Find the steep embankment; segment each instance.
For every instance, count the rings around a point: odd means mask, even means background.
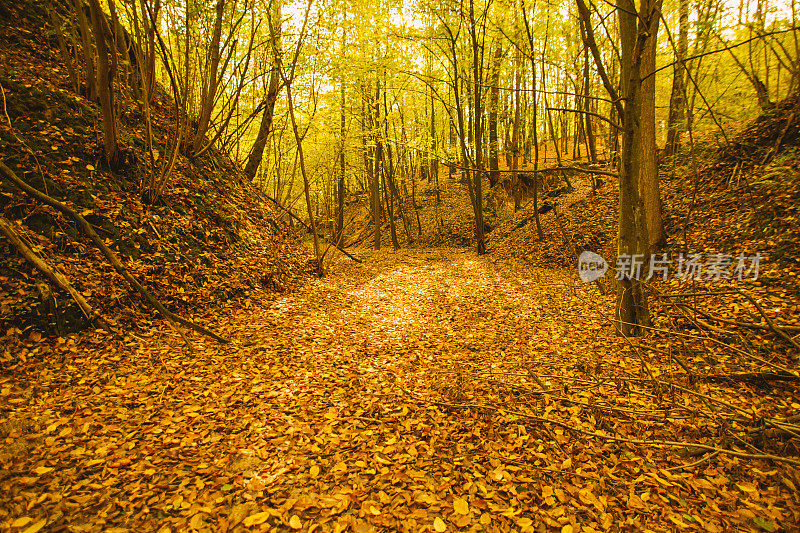
[[[692,151],[688,146],[675,158],[674,167],[662,172],[662,192],[664,199],[666,227],[675,248],[697,253],[762,254],[758,284],[764,289],[786,297],[796,298],[800,293],[800,242],[797,238],[797,221],[800,216],[800,96],[792,96],[777,104],[773,110],[753,120],[739,133],[728,136],[727,142],[721,149],[708,152],[701,146]]]
[[[174,312],[191,314],[225,300],[263,298],[286,287],[306,271],[308,258],[295,235],[224,154],[212,150],[192,162],[181,154],[158,205],[148,205],[141,199],[147,169],[142,111],[124,84],[118,89],[122,151],[126,162],[118,172],[110,172],[103,163],[99,111],[95,103],[74,92],[45,13],[37,3],[20,2],[0,13],[0,82],[3,94],[3,112],[0,118],[0,159],[27,183],[72,207],[86,218],[109,247],[119,255],[126,267]],[[113,324],[142,325],[148,322],[141,300],[113,270],[71,220],[4,183],[0,191],[0,212],[36,253],[67,278]],[[88,324],[67,294],[56,293],[57,311],[45,307],[36,284],[43,277],[22,259],[4,237],[0,241],[0,327],[4,335],[23,333],[79,330]],[[174,131],[173,104],[160,89],[153,103],[153,133],[159,158],[168,152],[165,147]]]

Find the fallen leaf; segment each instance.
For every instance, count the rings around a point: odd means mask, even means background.
[[[11,527],[20,528],[32,521],[32,518],[25,516],[24,517],[20,517],[16,519],[11,523]]]
[[[42,519],[33,524],[24,530],[22,533],[35,533],[41,530],[45,525],[47,521],[46,519]]]
[[[460,514],[465,515],[469,513],[469,506],[467,501],[461,498],[455,497],[453,503],[453,507],[456,513]]]
[[[253,514],[247,517],[243,520],[243,524],[247,527],[262,524],[272,515],[268,512],[264,511]]]

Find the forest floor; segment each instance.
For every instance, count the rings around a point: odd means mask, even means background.
[[[3,530],[126,531],[167,530],[442,531],[766,530],[793,530],[800,522],[797,468],[778,462],[749,460],[690,447],[661,447],[624,440],[675,440],[713,442],[724,432],[685,396],[663,397],[642,380],[642,361],[617,337],[608,320],[614,304],[593,285],[583,285],[573,272],[506,263],[462,249],[364,252],[365,263],[338,262],[329,276],[313,280],[277,298],[224,307],[206,316],[204,322],[232,339],[226,346],[198,339],[191,353],[165,324],[148,336],[112,337],[99,330],[58,339],[22,338],[15,350],[19,360],[0,375],[0,404],[14,413],[0,429],[2,513],[0,524]],[[754,409],[777,392],[767,387],[757,395],[740,383],[721,393],[732,402]],[[657,356],[648,360],[655,377],[681,371]],[[721,385],[702,383],[699,392]]]

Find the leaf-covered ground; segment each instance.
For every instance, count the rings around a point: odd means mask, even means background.
[[[613,440],[678,440],[752,451],[727,437],[737,424],[705,417],[703,400],[674,390],[655,391],[642,377],[642,360],[616,337],[606,318],[613,309],[611,300],[579,282],[574,273],[499,262],[462,249],[370,253],[365,264],[339,263],[331,276],[311,282],[280,298],[226,306],[201,319],[232,338],[228,346],[198,339],[192,354],[166,325],[146,336],[110,337],[102,331],[56,339],[2,337],[6,362],[0,378],[0,525],[4,530],[127,531],[169,530],[442,531],[795,530],[800,522],[797,467],[783,463],[744,459],[687,447],[664,447]],[[796,390],[778,382],[755,389],[744,383],[699,383],[696,390],[758,413],[767,404],[787,414],[800,407]],[[656,354],[646,361],[656,376],[672,376],[681,370]]]

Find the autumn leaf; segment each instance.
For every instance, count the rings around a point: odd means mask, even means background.
[[[290,518],[289,522],[289,526],[293,528],[294,529],[301,529],[302,527],[302,522],[298,515],[294,515]]]
[[[757,516],[752,519],[756,526],[757,526],[761,529],[770,533],[777,531],[777,526],[771,521],[761,517]]]
[[[36,533],[42,529],[48,521],[45,519],[41,519],[33,524],[26,528],[22,533]]]
[[[445,523],[444,522],[440,517],[436,517],[433,524],[434,526],[434,530],[439,533],[441,533],[445,532],[447,528]]]
[[[467,501],[461,498],[457,497],[453,501],[453,507],[456,513],[460,514],[465,515],[469,513],[469,506]]]
[[[11,526],[11,527],[20,528],[32,521],[32,518],[25,516],[24,517],[20,517],[12,521]]]
[[[271,513],[267,511],[263,511],[251,515],[247,517],[243,520],[243,524],[248,527],[261,524],[265,522],[271,515]]]

